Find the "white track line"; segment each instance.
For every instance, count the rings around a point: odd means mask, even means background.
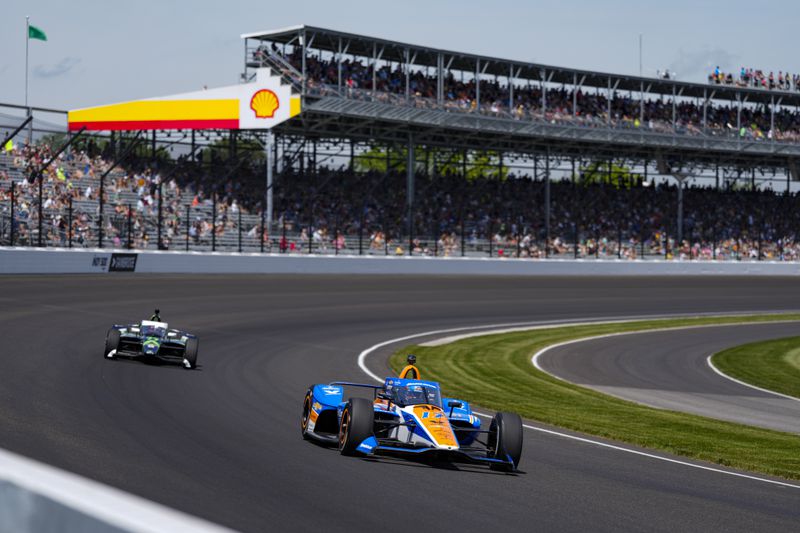
[[[688,326],[680,326],[611,333],[569,340],[547,346],[538,351],[532,356],[531,361],[535,368],[553,377],[562,381],[567,381],[543,368],[539,362],[540,357],[550,350],[556,349],[564,346],[608,338],[633,335],[656,333],[662,332],[725,327],[737,327],[755,325],[767,325],[793,323],[800,322],[800,320],[777,320],[773,321],[753,322],[746,322],[722,324],[708,324]],[[607,323],[611,324],[621,322],[617,321]],[[604,324],[597,322],[593,324]]]
[[[795,401],[800,401],[800,398],[784,394],[771,390],[759,387],[745,382],[728,375],[719,370],[712,362],[713,353],[706,358],[708,366],[716,373],[722,377],[741,385],[756,390],[783,398]]]
[[[688,462],[611,444],[596,440],[538,427],[528,424],[523,424],[524,428],[535,431],[593,445],[670,463],[731,476],[789,488],[800,489],[800,485],[775,480]],[[466,327],[437,330],[403,336],[376,344],[362,351],[357,358],[358,365],[362,371],[374,380],[380,382],[385,380],[366,366],[366,358],[376,350],[389,345],[422,337],[460,332],[464,331],[485,330],[480,334],[489,335],[496,330],[502,331],[511,327],[515,328],[524,327],[523,323],[488,326]],[[539,329],[546,323],[553,327],[564,326],[572,326],[586,323],[590,319],[582,319],[574,322],[532,322],[527,324],[532,328]],[[647,317],[636,319],[627,319],[606,321],[588,322],[598,325],[651,319]],[[536,354],[532,359],[536,359],[536,355],[549,349],[576,341],[569,341],[547,347]],[[662,330],[673,329],[684,329],[714,326],[691,326],[683,328],[662,328]],[[638,332],[626,332],[617,334],[610,334],[599,337],[604,337],[636,333]],[[483,413],[475,412],[476,415],[488,418],[493,416]],[[661,316],[660,319],[681,318],[678,316]],[[715,315],[719,316],[732,316],[730,315]],[[765,324],[774,322],[762,322]],[[650,332],[656,330],[644,330]]]

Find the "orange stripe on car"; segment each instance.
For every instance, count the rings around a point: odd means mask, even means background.
[[[449,422],[443,410],[437,406],[429,405],[418,405],[413,408],[414,413],[421,422],[425,428],[434,438],[439,445],[444,446],[458,446],[458,444]],[[424,413],[428,413],[426,417]]]

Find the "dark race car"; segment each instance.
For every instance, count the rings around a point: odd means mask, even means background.
[[[108,331],[105,342],[104,358],[113,359],[118,357],[129,358],[146,358],[171,363],[181,364],[188,369],[196,368],[198,352],[199,339],[194,335],[181,331],[169,328],[167,323],[153,320],[144,320],[137,324],[121,325],[115,325]]]

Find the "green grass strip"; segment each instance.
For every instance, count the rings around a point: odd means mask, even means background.
[[[410,346],[396,352],[390,359],[390,365],[396,372],[402,368],[406,353],[415,353],[424,378],[440,382],[447,396],[461,398],[493,410],[515,411],[525,418],[568,429],[731,467],[792,479],[800,479],[800,436],[683,413],[652,408],[616,398],[579,386],[564,382],[536,369],[531,362],[532,355],[544,347],[565,341],[611,333],[692,326],[800,320],[800,313],[733,317],[705,317],[642,321],[612,324],[555,327],[551,329],[478,336],[435,347]]]
[[[717,369],[730,376],[750,384],[787,395],[800,398],[800,337],[792,337],[742,345],[719,352],[712,357],[712,362]]]

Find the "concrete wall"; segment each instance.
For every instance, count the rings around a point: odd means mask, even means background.
[[[226,533],[230,530],[113,488],[0,449],[0,532],[35,533],[74,531],[89,533],[112,533],[122,532],[153,533],[165,531],[178,531],[190,533]]]
[[[800,275],[800,263],[778,262],[646,261],[584,260],[561,259],[541,260],[520,259],[399,257],[316,256],[187,252],[132,252],[106,249],[84,250],[9,248],[0,248],[0,274],[108,273],[112,275],[131,267],[135,257],[135,273],[190,273],[339,274],[514,275],[718,275]]]

